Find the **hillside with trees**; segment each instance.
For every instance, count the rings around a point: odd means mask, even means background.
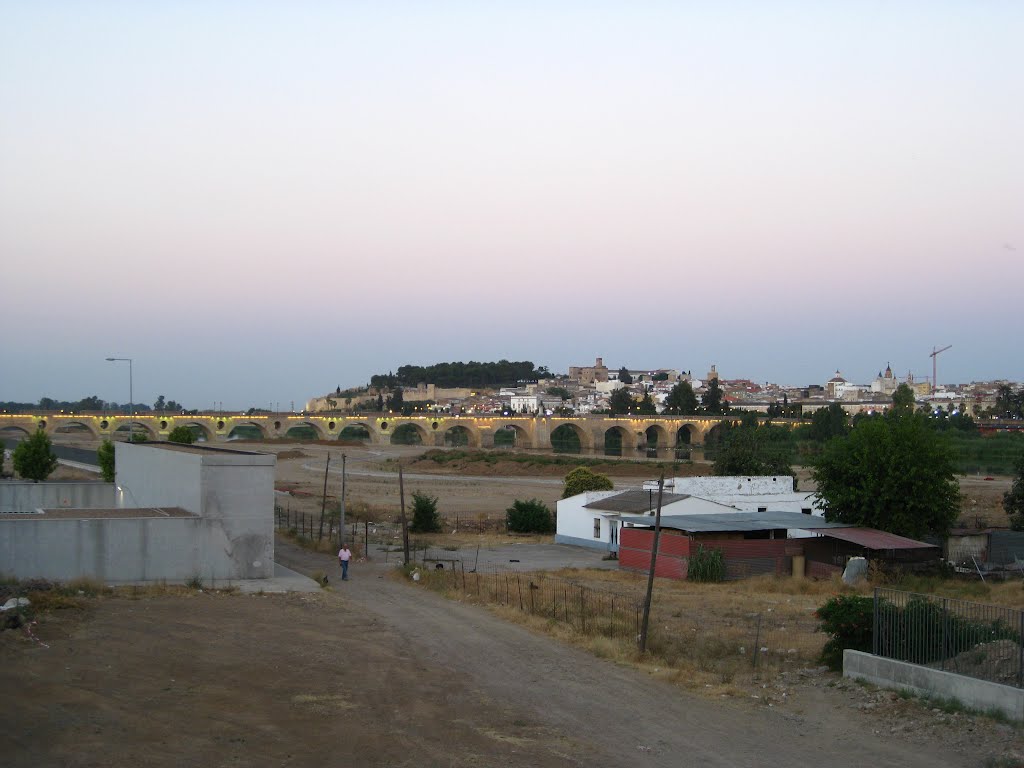
[[[403,365],[394,373],[372,375],[370,382],[371,387],[390,390],[399,387],[415,387],[421,383],[433,384],[439,387],[451,388],[462,387],[493,388],[504,386],[513,386],[519,382],[527,381],[531,382],[553,377],[545,366],[535,367],[532,362],[501,360],[497,362],[461,362],[439,363],[427,366]]]

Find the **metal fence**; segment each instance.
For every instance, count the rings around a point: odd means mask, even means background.
[[[1024,688],[1024,612],[1008,607],[975,603],[932,595],[877,588],[874,595],[873,651],[875,655],[925,666],[988,681]]]
[[[466,570],[460,561],[457,567],[441,569],[430,576],[435,579],[443,579],[449,587],[484,602],[510,607],[526,613],[566,624],[584,633],[633,639],[639,634],[643,603],[636,596],[588,586],[573,581],[538,573],[523,573],[511,570],[499,570],[480,572]]]

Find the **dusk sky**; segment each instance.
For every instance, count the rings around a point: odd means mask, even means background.
[[[289,405],[401,366],[460,360],[530,360],[559,372],[602,356],[609,367],[670,368],[793,385],[825,382],[838,367],[849,380],[867,382],[890,361],[897,375],[931,376],[931,347],[954,345],[939,357],[939,382],[1024,378],[1021,323],[1024,277],[1024,2],[811,2],[465,3],[45,2],[0,2],[0,400],[128,398],[127,369],[106,356],[134,358],[134,401],[150,403],[160,394],[197,408]]]

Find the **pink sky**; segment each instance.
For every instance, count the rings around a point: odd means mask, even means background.
[[[865,381],[890,361],[897,372],[929,373],[932,345],[955,345],[941,360],[940,381],[1023,377],[1017,289],[1024,283],[1024,72],[1019,53],[1024,6],[943,2],[889,5],[647,3],[631,6],[560,3],[485,9],[478,5],[352,4],[131,6],[118,3],[0,5],[0,242],[3,282],[0,400],[85,396],[124,400],[122,374],[103,357],[133,356],[143,402],[162,394],[201,407],[214,400],[241,406],[305,398],[408,363],[477,359],[530,359],[558,371],[601,355],[612,365],[706,370],[713,362],[728,376],[801,384],[825,381],[835,369]]]

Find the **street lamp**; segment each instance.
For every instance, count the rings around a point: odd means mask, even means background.
[[[105,360],[112,362],[121,361],[128,362],[129,372],[129,393],[130,397],[129,410],[129,441],[131,441],[133,429],[133,422],[132,424],[134,406],[133,395],[133,383],[132,364],[133,360],[130,358],[121,358],[109,357]]]

